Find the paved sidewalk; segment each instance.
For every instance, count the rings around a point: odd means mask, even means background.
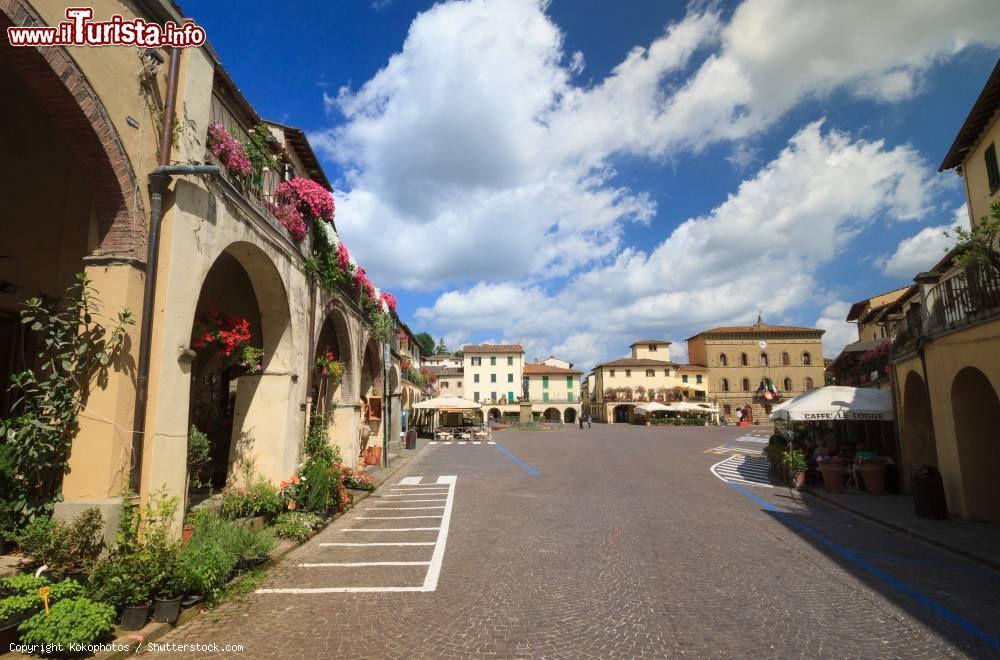
[[[934,520],[916,517],[911,495],[888,495],[876,496],[858,491],[851,491],[840,494],[833,494],[818,486],[808,491],[815,497],[903,533],[909,534],[919,539],[996,569],[1000,571],[1000,525],[956,520]]]

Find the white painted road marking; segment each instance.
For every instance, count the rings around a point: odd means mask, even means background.
[[[710,470],[714,476],[727,483],[733,483],[761,487],[772,488],[769,477],[768,462],[766,458],[735,455],[728,458],[712,466]]]
[[[374,561],[370,562],[329,562],[301,563],[296,566],[308,568],[325,567],[363,567],[386,566],[412,566],[429,565],[430,561],[401,561],[397,562],[387,561]]]
[[[341,547],[345,546],[350,547],[381,546],[430,546],[435,545],[435,542],[369,542],[365,543],[345,542],[327,542],[318,544],[321,547]]]
[[[443,506],[391,507],[373,503],[367,512],[430,509],[442,509],[441,515],[390,516],[357,516],[355,520],[387,520],[421,518],[440,519],[440,527],[364,529],[358,528],[334,530],[344,532],[380,532],[415,533],[437,531],[436,541],[361,542],[321,542],[318,547],[332,547],[371,548],[374,553],[380,547],[421,546],[433,546],[432,556],[429,561],[379,561],[375,557],[370,561],[348,562],[315,562],[297,564],[302,568],[401,566],[428,566],[422,586],[337,587],[339,586],[298,588],[259,588],[256,593],[303,594],[330,593],[343,593],[430,592],[436,590],[442,569],[457,481],[457,476],[438,476],[434,484],[420,484],[422,477],[406,477],[398,482],[398,486],[434,486],[447,489],[445,499],[429,500],[407,500],[415,502],[442,502]],[[388,504],[406,503],[395,500]]]
[[[350,532],[374,532],[378,533],[385,532],[402,532],[425,531],[438,531],[440,527],[419,527],[415,528],[358,528],[338,530],[345,533]]]

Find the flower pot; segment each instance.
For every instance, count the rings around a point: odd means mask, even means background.
[[[203,594],[191,594],[182,598],[180,603],[183,608],[188,608],[193,606],[197,604],[203,600]]]
[[[858,465],[857,468],[861,475],[865,490],[871,494],[886,494],[885,481],[885,464],[876,462],[866,462]]]
[[[819,469],[822,475],[824,484],[826,490],[832,493],[844,493],[844,483],[845,465],[841,462],[828,462],[820,464]]]
[[[178,617],[180,612],[181,601],[180,597],[168,599],[154,599],[153,610],[153,617],[154,621],[164,623],[174,623]]]
[[[190,524],[185,524],[182,529],[182,541],[186,541],[190,540],[190,539],[193,534],[194,529],[194,525]]]
[[[21,613],[4,620],[0,621],[0,648],[4,651],[10,650],[10,645],[18,641],[19,637],[18,626],[25,621],[30,618],[40,610],[35,610]]]
[[[799,471],[794,474],[794,486],[796,490],[801,490],[805,488],[806,482],[806,471]]]
[[[142,604],[124,607],[121,617],[121,626],[124,630],[131,631],[138,630],[145,626],[149,616],[150,604],[148,601]]]

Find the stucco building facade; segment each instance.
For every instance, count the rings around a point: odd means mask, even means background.
[[[622,423],[630,420],[634,406],[646,401],[696,400],[704,401],[709,390],[709,372],[704,366],[696,364],[679,364],[670,359],[670,342],[663,340],[641,340],[631,344],[631,356],[598,364],[589,374],[583,385],[583,413],[591,416],[593,420],[609,423]]]
[[[759,394],[763,382],[772,381],[781,398],[789,398],[824,385],[824,365],[821,340],[824,330],[792,326],[770,326],[759,319],[756,324],[745,326],[722,326],[703,331],[687,339],[689,361],[707,367],[710,377],[709,398],[717,402],[721,414],[731,422],[735,419],[737,410],[749,410],[755,423],[768,423],[768,416],[772,404]]]
[[[350,287],[321,287],[306,265],[314,245],[309,238],[297,243],[275,216],[270,203],[276,185],[296,177],[331,188],[301,130],[261,119],[239,90],[210,46],[181,49],[12,47],[3,42],[0,57],[2,175],[0,185],[6,208],[0,227],[2,293],[0,297],[0,387],[6,392],[12,372],[33,367],[29,354],[9,348],[31,344],[31,330],[19,323],[18,312],[27,296],[59,296],[76,273],[85,272],[93,282],[105,320],[128,308],[137,316],[122,357],[104,381],[91,383],[70,456],[70,471],[62,481],[63,513],[97,505],[113,521],[130,486],[144,496],[161,489],[184,500],[187,491],[186,444],[190,425],[211,425],[215,482],[220,486],[238,479],[240,463],[252,463],[256,471],[275,482],[288,477],[298,465],[309,412],[318,407],[330,411],[329,439],[353,466],[363,441],[399,437],[399,410],[421,395],[404,392],[400,361],[419,349],[402,349],[397,316],[387,337],[373,336],[370,314]],[[222,368],[197,346],[196,330],[213,309],[246,319],[261,361],[254,369]],[[237,139],[248,140],[251,130],[266,131],[265,141],[276,163],[252,186],[231,176],[208,148],[208,126],[221,123]],[[0,1],[0,29],[13,25],[53,25],[64,19],[65,2],[5,0]],[[185,21],[175,3],[154,1],[133,4],[94,2],[94,20],[107,20],[113,13],[158,23]],[[328,349],[345,365],[341,382],[324,386],[314,362],[317,351]],[[176,164],[217,165],[218,169],[161,174],[158,166]],[[17,414],[12,397],[4,396],[0,416]],[[175,122],[163,121],[170,98],[175,99]]]
[[[1000,403],[1000,273],[988,268],[973,272],[960,266],[953,251],[927,272],[916,274],[914,284],[879,317],[893,338],[892,367],[904,478],[916,465],[931,464],[940,470],[951,514],[965,519],[1000,522],[1000,434],[997,430]],[[996,152],[1000,137],[1000,66],[998,62],[939,169],[943,171],[955,170],[963,179],[972,227],[980,223],[1000,194],[1000,171]]]

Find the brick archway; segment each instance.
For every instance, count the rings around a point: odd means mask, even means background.
[[[95,255],[145,260],[146,219],[134,172],[121,140],[102,103],[69,53],[62,47],[13,47],[6,40],[6,28],[15,25],[45,25],[38,15],[21,0],[0,0],[0,30],[4,36],[0,41],[0,60],[19,75],[54,124],[58,126],[71,153],[78,163],[93,196],[93,205],[98,225],[99,242]]]

